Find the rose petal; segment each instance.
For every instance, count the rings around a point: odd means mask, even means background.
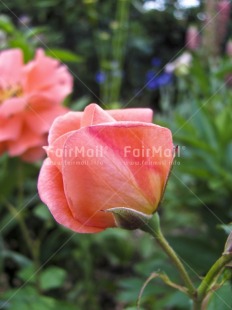
[[[61,172],[62,168],[63,158],[64,152],[69,151],[65,149],[64,146],[68,137],[73,134],[74,131],[72,131],[62,135],[52,143],[52,144],[45,148],[47,155],[51,160],[54,166],[55,165]]]
[[[81,127],[82,127],[99,124],[104,123],[112,122],[115,123],[115,119],[112,117],[105,111],[96,104],[90,104],[85,108],[81,121]]]
[[[74,130],[78,130],[80,128],[81,118],[83,114],[83,112],[68,112],[66,114],[56,118],[51,127],[49,133],[48,140],[49,144],[51,144],[57,139],[64,134],[66,134],[66,133]]]
[[[121,157],[124,162],[130,169],[134,176],[139,187],[145,195],[150,204],[154,206],[160,199],[170,171],[174,155],[173,143],[172,138],[172,134],[170,130],[166,128],[157,125],[151,124],[131,122],[117,122],[117,125],[109,125],[102,126],[100,125],[95,128],[90,128],[94,135]],[[137,210],[144,212],[143,210]]]
[[[151,109],[147,108],[127,108],[129,109],[113,110],[107,110],[107,111],[115,120],[120,121],[133,121],[146,122],[151,123],[153,118],[153,112]]]
[[[46,159],[43,164],[40,173],[38,181],[38,189],[39,195],[42,201],[47,205],[56,221],[61,224],[74,231],[81,233],[93,233],[100,232],[102,229],[95,227],[84,226],[79,222],[73,218],[72,214],[69,208],[64,194],[62,176],[58,169],[52,165],[51,159]]]

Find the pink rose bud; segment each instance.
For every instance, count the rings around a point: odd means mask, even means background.
[[[23,55],[21,49],[13,49],[0,52],[0,70],[1,74],[0,87],[0,153],[7,151],[10,156],[18,156],[27,161],[32,162],[46,156],[42,147],[46,142],[46,138],[50,127],[54,119],[58,116],[64,114],[68,110],[61,105],[64,99],[72,90],[72,78],[65,66],[60,64],[57,60],[47,57],[41,49],[37,50],[35,59],[26,64],[23,63]]]
[[[38,183],[38,189],[41,200],[47,205],[57,222],[79,233],[96,233],[111,227],[118,226],[131,229],[139,228],[156,210],[162,197],[172,164],[174,154],[172,136],[169,129],[152,124],[152,109],[131,109],[103,111],[97,104],[91,104],[85,108],[84,112],[70,112],[56,119],[50,130],[46,150],[48,157],[44,162],[40,172]]]
[[[188,27],[186,34],[186,47],[191,50],[197,50],[199,48],[200,44],[200,35],[196,26],[192,25]]]

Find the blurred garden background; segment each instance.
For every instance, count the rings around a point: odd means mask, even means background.
[[[225,242],[231,230],[232,214],[232,41],[231,2],[226,0],[158,0],[154,1],[132,0],[42,0],[38,1],[18,0],[0,1],[0,49],[19,48],[23,51],[25,63],[32,59],[37,48],[42,48],[48,56],[55,58],[66,65],[74,79],[73,93],[65,100],[65,107],[81,112],[88,103],[95,102],[105,109],[133,107],[151,107],[154,111],[154,122],[172,129],[174,142],[178,149],[164,198],[160,206],[161,224],[167,238],[180,257],[196,284],[223,251]],[[0,309],[8,310],[74,310],[109,310],[136,310],[136,302],[142,286],[152,272],[166,272],[172,280],[181,283],[178,275],[172,265],[153,240],[140,231],[128,231],[121,229],[110,229],[95,235],[76,234],[58,225],[51,216],[46,206],[41,203],[37,194],[37,180],[41,162],[30,164],[4,154],[0,158]],[[189,301],[185,295],[167,286],[158,279],[153,279],[146,288],[141,299],[141,310],[173,310],[190,309]],[[229,267],[221,280],[226,284],[214,294],[207,309],[212,310],[232,309],[232,283],[231,270]]]

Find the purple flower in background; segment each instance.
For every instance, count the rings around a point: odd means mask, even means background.
[[[157,57],[153,57],[151,61],[152,66],[155,67],[159,67],[161,64],[161,59]]]
[[[147,89],[151,90],[155,90],[159,88],[159,83],[157,78],[154,78],[154,79],[147,82],[146,87]]]
[[[157,77],[157,73],[151,70],[149,70],[148,72],[147,70],[146,77],[146,88],[150,90],[154,90],[158,88],[159,88],[158,80]]]
[[[96,73],[95,77],[95,81],[99,84],[103,84],[105,82],[106,78],[106,74],[104,72],[100,71]]]
[[[154,90],[158,89],[158,88],[169,84],[172,83],[173,76],[171,73],[165,72],[159,75],[155,72],[151,70],[149,70],[146,74],[146,88],[150,90]]]
[[[171,73],[163,72],[165,73],[163,73],[158,77],[159,81],[159,86],[164,86],[172,83],[172,81],[173,77]]]
[[[19,23],[23,25],[24,26],[29,26],[31,22],[31,18],[27,15],[23,15],[19,17]]]
[[[149,82],[149,80],[153,79],[157,77],[157,73],[155,71],[151,70],[149,70],[148,72],[147,70],[146,77],[146,81]]]

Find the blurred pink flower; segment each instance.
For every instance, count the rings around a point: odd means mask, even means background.
[[[224,40],[228,29],[230,18],[230,16],[231,4],[229,0],[220,0],[217,5],[217,15],[218,13],[217,20],[217,35],[219,44],[222,44]]]
[[[191,50],[197,50],[199,48],[200,44],[200,37],[199,32],[196,26],[192,25],[188,27],[186,34],[186,47]]]
[[[65,66],[60,64],[57,60],[47,57],[42,49],[38,49],[35,56],[35,59],[26,64],[23,63],[23,55],[21,49],[6,50],[0,53],[0,70],[1,74],[0,81],[0,153],[7,151],[10,156],[20,156],[24,161],[32,162],[42,158],[45,154],[42,147],[46,142],[48,131],[54,119],[58,116],[64,114],[68,110],[61,105],[66,96],[71,93],[73,84],[72,77]]]
[[[226,55],[230,56],[231,58],[232,54],[232,40],[231,39],[227,41],[226,48]]]

